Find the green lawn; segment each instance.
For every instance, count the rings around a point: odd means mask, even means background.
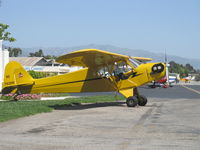
[[[125,99],[121,96],[116,96],[118,97],[112,96],[92,96],[90,97],[73,98],[63,100],[45,101],[39,101],[41,100],[35,101],[10,101],[0,102],[0,122],[6,121],[8,120],[15,119],[21,117],[32,115],[39,113],[46,112],[50,112],[53,110],[53,106],[60,107],[67,105],[75,104],[88,103],[110,102],[113,102],[117,100],[120,100]]]

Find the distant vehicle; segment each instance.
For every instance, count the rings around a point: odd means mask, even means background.
[[[186,83],[190,83],[191,79],[190,77],[185,77],[180,80],[184,81]]]
[[[177,83],[178,81],[176,77],[174,76],[169,76],[169,79],[168,84],[170,85],[167,85],[167,76],[166,76],[161,79],[157,81],[153,81],[152,84],[149,85],[149,87],[154,88],[159,87],[168,88],[166,87],[171,87],[173,83]]]
[[[82,69],[61,75],[50,77],[38,79],[33,79],[24,69],[18,62],[12,61],[8,63],[5,69],[3,88],[2,92],[3,94],[14,93],[18,95],[28,93],[61,93],[84,92],[105,92],[116,91],[120,93],[126,97],[126,102],[128,107],[133,107],[137,105],[144,106],[147,102],[147,98],[143,96],[138,93],[137,87],[145,84],[154,80],[158,80],[165,76],[166,72],[166,68],[164,63],[152,63],[142,64],[136,60],[128,56],[109,52],[96,49],[85,49],[77,51],[61,56],[57,60],[57,62],[67,64],[71,66],[80,66],[84,68]]]

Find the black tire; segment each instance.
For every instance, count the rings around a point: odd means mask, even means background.
[[[128,107],[134,107],[138,104],[138,100],[135,96],[131,96],[127,98],[126,103]]]
[[[147,98],[145,96],[141,95],[139,95],[138,98],[138,105],[141,106],[145,106],[147,103]]]

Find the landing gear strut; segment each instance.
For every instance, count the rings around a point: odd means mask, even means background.
[[[131,96],[127,98],[126,103],[128,107],[135,107],[137,105],[141,106],[145,106],[147,103],[147,98],[145,96],[141,95],[140,96],[136,87],[134,90],[134,96]]]

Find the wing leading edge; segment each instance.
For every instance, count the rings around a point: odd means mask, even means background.
[[[65,55],[61,56],[56,60],[57,62],[67,64],[71,66],[79,66],[91,68],[97,68],[105,66],[109,64],[113,64],[116,62],[124,61],[130,58],[128,57],[130,56],[122,55],[105,51],[96,49],[82,49],[84,50],[79,50]]]

